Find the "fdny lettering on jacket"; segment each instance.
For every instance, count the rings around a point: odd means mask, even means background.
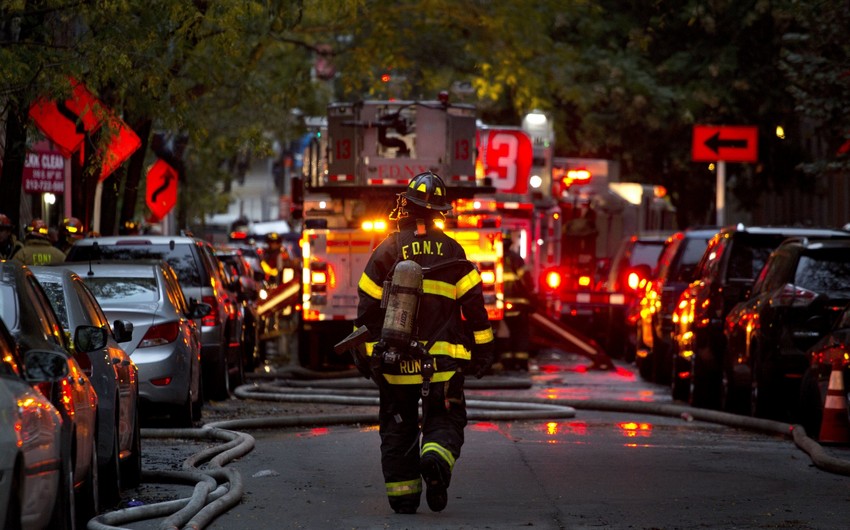
[[[409,259],[413,256],[424,255],[430,255],[443,256],[443,242],[433,242],[429,240],[424,240],[420,241],[414,241],[401,247],[401,250],[403,259]]]

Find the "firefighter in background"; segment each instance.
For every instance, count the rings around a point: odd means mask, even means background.
[[[396,513],[413,514],[419,508],[423,478],[427,488],[426,499],[430,510],[438,512],[445,508],[452,471],[464,440],[463,430],[467,422],[464,392],[464,372],[481,377],[493,362],[494,338],[487,316],[479,272],[466,258],[463,248],[434,224],[451,208],[442,179],[429,171],[413,177],[405,192],[398,195],[396,208],[388,217],[398,222],[398,231],[391,234],[375,249],[358,283],[359,303],[355,327],[367,326],[373,341],[365,346],[380,393],[379,425],[382,467],[389,503]],[[428,375],[423,377],[424,360],[411,358],[409,350],[394,362],[380,351],[386,326],[382,300],[384,296],[392,297],[392,287],[386,283],[400,265],[412,263],[420,265],[424,279],[418,301],[418,314],[413,321],[413,339],[424,345],[428,359]],[[423,412],[420,446],[419,405],[421,395]]]
[[[500,363],[505,370],[528,370],[528,366],[530,347],[529,324],[529,314],[534,310],[534,282],[526,269],[524,260],[512,247],[513,240],[511,233],[505,233],[503,237],[504,255],[504,291],[506,306],[504,321],[510,335],[504,342],[504,347],[500,353]]]
[[[65,262],[65,253],[53,246],[49,240],[49,230],[47,225],[42,219],[36,218],[27,226],[24,246],[13,256],[13,258],[27,265],[49,265]]]
[[[281,236],[276,232],[271,232],[266,237],[267,248],[264,251],[261,266],[269,283],[275,285],[280,284],[283,270],[289,263],[290,259],[287,249],[282,246]]]
[[[23,245],[15,236],[13,233],[13,224],[10,218],[4,214],[0,214],[0,260],[9,260]]]
[[[58,248],[66,254],[76,241],[83,239],[85,236],[85,231],[82,223],[77,217],[69,217],[64,218],[59,230],[58,239],[55,245]]]

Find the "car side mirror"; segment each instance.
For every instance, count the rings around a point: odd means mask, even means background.
[[[113,324],[113,331],[115,339],[118,343],[123,343],[132,341],[132,336],[134,327],[132,322],[125,320],[115,320]]]
[[[108,337],[106,329],[94,326],[82,325],[76,328],[74,334],[74,345],[77,352],[86,353],[102,349],[106,346]]]
[[[187,317],[194,320],[202,318],[208,315],[212,312],[212,307],[209,303],[199,302],[193,299],[188,312]]]
[[[52,382],[56,382],[65,377],[68,373],[68,369],[67,358],[60,353],[48,350],[30,350],[24,353],[24,377],[29,383]]]

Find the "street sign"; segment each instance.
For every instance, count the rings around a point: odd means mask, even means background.
[[[735,162],[754,162],[758,161],[757,150],[757,143],[758,129],[754,126],[715,126],[695,125],[693,129],[692,158],[694,162],[714,162],[718,161]]]
[[[171,165],[160,159],[153,164],[148,172],[146,186],[146,203],[154,216],[161,220],[167,215],[176,204],[178,184],[178,173]]]

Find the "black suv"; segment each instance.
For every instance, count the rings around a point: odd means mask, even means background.
[[[679,296],[689,283],[710,238],[717,233],[718,228],[700,228],[678,232],[667,239],[651,279],[646,285],[644,295],[639,304],[635,328],[637,355],[635,361],[641,375],[645,380],[669,384],[672,370],[673,344],[673,314]]]
[[[795,396],[799,395],[799,383],[809,364],[806,352],[834,323],[850,301],[850,239],[826,239],[793,238],[783,242],[770,256],[754,285],[749,299],[736,305],[726,318],[725,332],[727,344],[723,365],[723,386],[724,408],[733,412],[749,413],[755,416],[787,420],[796,408]]]
[[[245,361],[241,351],[241,318],[238,325],[234,325],[232,317],[235,311],[226,289],[240,290],[240,285],[227,285],[222,277],[212,246],[204,240],[187,236],[129,235],[83,239],[76,242],[68,252],[66,261],[130,260],[144,260],[151,259],[164,260],[172,266],[187,300],[193,299],[211,305],[212,311],[201,319],[202,366],[204,393],[206,397],[219,400],[228,398],[230,387],[242,384]]]
[[[681,399],[689,401],[693,406],[720,409],[722,396],[722,362],[726,344],[724,329],[725,320],[732,307],[748,297],[756,278],[773,250],[789,237],[848,237],[848,231],[792,227],[747,227],[740,224],[723,228],[710,242],[697,268],[695,279],[682,294],[678,304],[676,318],[678,326],[676,334],[678,349],[674,369],[674,394],[681,390]]]

